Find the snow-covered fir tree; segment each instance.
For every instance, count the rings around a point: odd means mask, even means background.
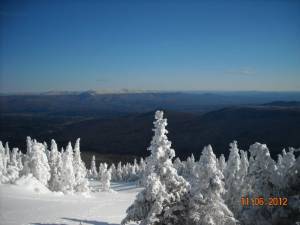
[[[163,118],[163,112],[158,110],[155,114],[154,131],[154,135],[149,148],[148,148],[151,154],[146,160],[147,164],[145,173],[147,177],[144,184],[145,188],[139,193],[134,202],[127,210],[127,215],[122,222],[122,224],[126,224],[131,221],[138,222],[142,225],[153,225],[174,224],[172,225],[186,224],[186,213],[187,198],[190,186],[184,179],[184,178],[178,175],[176,169],[173,167],[172,160],[175,156],[175,152],[171,147],[171,143],[167,137],[167,132],[166,128],[167,124],[167,120]]]
[[[107,169],[107,165],[106,163],[102,164],[101,162],[100,167],[102,168],[99,168],[99,173],[100,187],[100,191],[109,191],[110,189],[111,174],[111,170],[109,169]]]
[[[10,156],[10,151],[9,144],[10,143],[6,142],[5,147],[5,154],[7,162],[7,164],[10,164],[11,157]]]
[[[291,147],[287,153],[285,149],[282,150],[282,154],[279,154],[278,156],[278,160],[276,166],[277,167],[276,174],[277,175],[276,184],[280,189],[284,189],[287,188],[288,182],[288,172],[291,167],[293,167],[294,164],[296,160],[295,158],[294,151]]]
[[[7,169],[7,161],[5,153],[5,149],[1,141],[0,142],[0,183],[4,183],[8,182],[8,178],[6,177]]]
[[[177,157],[176,158],[173,163],[174,167],[177,171],[178,174],[182,176],[183,172],[183,169],[184,165],[180,159],[181,158]]]
[[[227,165],[226,160],[224,154],[221,154],[219,158],[218,159],[218,166],[221,172],[224,173],[225,169]]]
[[[224,170],[225,184],[226,191],[225,196],[225,201],[228,206],[233,212],[236,216],[236,214],[240,206],[240,201],[241,197],[240,192],[241,186],[241,182],[239,174],[241,165],[241,161],[237,144],[237,141],[233,141],[235,142],[230,143],[230,151],[227,163],[226,169]]]
[[[50,169],[45,151],[45,148],[43,144],[38,142],[34,141],[32,145],[32,147],[30,151],[29,166],[29,170],[33,175],[36,178],[43,184],[47,187],[48,181],[50,178]]]
[[[23,170],[23,160],[22,162],[23,158],[23,155],[21,151],[19,151],[17,155],[17,166],[20,172],[21,171]]]
[[[116,177],[117,177],[117,181],[122,181],[123,179],[123,171],[122,164],[120,161],[117,166]]]
[[[255,143],[249,147],[250,156],[248,173],[245,179],[243,190],[246,196],[253,197],[261,196],[267,199],[274,194],[277,193],[276,186],[276,165],[275,161],[271,158],[269,150],[265,144]],[[272,209],[268,207],[256,207],[254,208],[244,208],[239,217],[242,223],[247,225],[258,224],[272,224],[271,219],[271,214]],[[256,218],[256,221],[249,221],[250,218]]]
[[[21,175],[28,175],[30,172],[30,164],[29,166],[31,154],[33,142],[31,138],[32,137],[27,136],[26,141],[26,153],[23,157],[23,170],[21,171],[20,172]]]
[[[185,224],[194,225],[230,225],[236,224],[237,221],[235,219],[232,212],[228,208],[224,202],[222,196],[225,191],[223,179],[223,175],[218,166],[218,162],[216,157],[210,145],[204,148],[201,156],[195,173],[197,178],[195,182],[192,187],[189,208],[189,221]]]
[[[94,155],[92,157],[90,170],[90,174],[91,178],[97,179],[96,178],[98,177],[98,173],[96,165],[96,159]]]
[[[49,186],[50,190],[55,191],[60,191],[61,187],[60,182],[61,184],[61,179],[60,181],[61,172],[60,174],[62,168],[60,167],[62,166],[61,161],[61,156],[59,152],[58,153],[58,148],[56,142],[52,138],[51,143],[51,150],[49,156],[49,161],[50,171],[51,177],[49,181]],[[59,158],[60,156],[60,160]],[[59,164],[60,162],[60,166]]]
[[[113,162],[109,168],[111,171],[111,180],[113,181],[117,181],[116,175],[117,169],[116,171],[116,167],[114,163]]]
[[[62,166],[61,183],[62,191],[65,192],[72,192],[74,191],[75,183],[75,178],[73,166],[73,150],[70,141],[65,151],[62,156]]]
[[[187,181],[191,182],[194,177],[194,172],[196,164],[195,162],[195,158],[193,154],[191,154],[191,157],[190,155],[184,163],[183,161],[183,168],[182,175]]]
[[[10,165],[13,166],[18,167],[18,159],[19,149],[17,148],[13,148],[10,155]]]
[[[87,171],[85,165],[81,158],[80,145],[80,139],[79,137],[76,141],[74,149],[74,154],[73,165],[75,180],[75,190],[78,192],[84,192],[89,191],[89,184],[87,178],[86,179]]]

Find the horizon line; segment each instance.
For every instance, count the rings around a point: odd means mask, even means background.
[[[19,91],[5,92],[0,92],[1,97],[2,96],[15,95],[76,95],[86,93],[94,94],[94,95],[117,94],[132,94],[155,93],[196,93],[194,92],[203,93],[218,93],[222,92],[231,93],[237,92],[244,93],[250,92],[263,93],[300,93],[300,90],[254,90],[256,89],[250,90],[252,89],[246,90],[206,90],[202,89],[188,90],[179,90],[181,89],[175,90],[177,89],[171,90],[144,90],[132,89],[128,89],[124,88],[126,89],[108,90],[96,90],[92,89],[88,90],[60,90],[38,91],[23,91],[17,92]]]

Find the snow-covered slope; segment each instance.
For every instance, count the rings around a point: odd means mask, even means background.
[[[137,193],[140,189],[136,187],[134,183],[112,183],[113,192],[92,192],[88,196],[80,194],[69,195],[65,195],[58,193],[53,193],[45,191],[41,192],[31,188],[25,188],[22,186],[7,184],[0,185],[0,225],[49,225],[53,224],[72,225],[118,225],[125,216],[125,212],[127,208],[133,201]],[[91,184],[95,190],[99,187],[97,182],[92,182]]]

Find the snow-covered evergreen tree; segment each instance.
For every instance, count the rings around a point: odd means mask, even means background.
[[[218,166],[221,172],[224,173],[225,169],[227,165],[224,154],[221,154],[218,160]]]
[[[96,164],[96,160],[94,155],[92,156],[91,165],[91,170],[90,168],[91,172],[91,177],[95,179],[99,176],[98,175]]]
[[[278,192],[278,196],[285,196],[288,200],[288,206],[282,207],[273,207],[271,214],[271,224],[281,225],[282,224],[297,224],[300,220],[300,177],[299,173],[300,169],[300,155],[296,160],[294,153],[295,149],[292,148],[291,147],[287,153],[284,149],[281,154],[283,155],[279,154],[277,164],[277,170],[276,172],[277,182],[275,182],[276,186],[279,190]]]
[[[8,142],[6,142],[5,147],[5,155],[7,160],[7,164],[10,164],[11,157],[10,156],[10,150]]]
[[[29,155],[30,155],[32,148],[33,142],[31,138],[32,137],[27,136],[26,142],[27,146],[27,150],[26,154]]]
[[[45,150],[46,155],[49,162],[50,155],[50,152],[48,148],[48,145],[46,141],[43,142],[43,143]]]
[[[32,150],[33,142],[31,138],[32,137],[27,136],[26,141],[26,146],[27,148],[26,153],[23,158],[23,169],[24,170],[20,171],[20,175],[27,175],[31,172],[30,169],[30,159]]]
[[[80,145],[80,139],[79,137],[76,141],[74,151],[73,167],[74,171],[75,181],[75,190],[78,192],[84,192],[89,191],[88,182],[88,181],[86,178],[87,171],[84,163],[81,158]]]
[[[101,178],[104,173],[107,169],[108,165],[105,163],[101,163],[100,162],[99,167],[98,179],[101,180]]]
[[[176,158],[173,163],[174,167],[177,171],[178,174],[182,176],[183,172],[183,164],[179,157],[176,157]]]
[[[294,164],[296,160],[295,158],[294,151],[291,147],[287,153],[284,148],[282,151],[282,156],[280,153],[278,156],[278,160],[276,166],[277,166],[276,175],[277,175],[276,184],[279,188],[279,189],[283,189],[287,188],[288,184],[288,172],[290,169]]]
[[[239,177],[242,185],[243,185],[245,177],[247,176],[248,172],[249,164],[248,155],[247,151],[240,150],[240,156],[241,160],[239,173]]]
[[[5,173],[6,179],[7,177],[6,183],[9,182],[13,183],[19,176],[19,172],[20,170],[18,166],[18,159],[19,149],[14,147],[10,153],[9,150],[8,144],[6,147],[6,151],[8,151],[6,154],[7,155],[6,158],[10,157],[10,160],[8,160],[9,163],[5,165],[7,166],[6,171],[6,175]]]
[[[51,174],[51,178],[49,182],[49,184],[50,190],[55,191],[63,191],[62,174],[63,164],[62,159],[62,155],[59,151],[58,153],[55,165],[56,165],[53,169],[52,173]]]
[[[138,175],[137,174],[138,168],[136,162],[133,164],[134,165],[128,164],[128,179],[126,180],[131,181],[136,181],[138,179]]]
[[[225,182],[225,187],[226,191],[225,196],[225,201],[227,205],[233,212],[236,215],[240,206],[240,201],[241,197],[240,193],[241,185],[240,174],[241,161],[237,144],[236,140],[232,143],[230,143],[230,152],[227,163],[227,166],[224,172]]]
[[[122,181],[123,179],[122,174],[123,176],[123,171],[122,164],[120,161],[117,166],[117,172],[116,173],[117,181]]]
[[[210,145],[204,148],[197,167],[196,174],[197,178],[198,178],[192,187],[190,204],[189,207],[189,221],[185,224],[194,225],[226,225],[237,224],[232,212],[228,208],[222,199],[222,195],[225,191],[223,179],[223,175],[218,166],[218,162],[216,157]]]
[[[0,142],[0,184],[3,183],[7,183],[9,181],[7,177],[6,178],[7,172],[7,160],[5,152],[5,149],[1,141]]]
[[[35,141],[32,145],[31,151],[30,152],[29,167],[30,173],[32,173],[34,177],[38,179],[40,182],[46,186],[50,177],[50,169],[45,151],[45,148],[43,144],[36,142]]]
[[[274,188],[273,182],[276,167],[275,161],[271,158],[269,150],[265,144],[256,143],[251,145],[249,150],[250,154],[249,169],[249,181],[253,189],[249,192],[254,196],[263,196],[267,199],[273,192],[273,186]]]
[[[75,181],[75,177],[73,167],[73,151],[71,143],[69,142],[67,147],[65,151],[62,156],[62,166],[61,183],[62,191],[65,192],[72,192],[74,191]]]
[[[121,224],[126,224],[131,221],[139,222],[142,225],[153,225],[174,224],[172,225],[186,224],[186,212],[187,198],[190,186],[184,179],[184,178],[178,175],[176,170],[173,166],[172,161],[175,155],[174,151],[171,147],[171,143],[168,139],[166,134],[168,133],[166,129],[167,124],[167,120],[163,118],[163,111],[157,111],[155,115],[154,130],[154,135],[149,148],[151,155],[146,160],[147,164],[145,173],[147,177],[144,184],[146,188],[140,192],[131,206],[127,210],[127,215]]]
[[[51,176],[49,182],[49,186],[50,190],[55,191],[59,191],[60,189],[60,176],[58,173],[59,170],[58,167],[59,158],[58,160],[59,155],[58,148],[56,142],[52,138],[51,143],[51,150],[49,156],[49,160],[50,172]],[[61,171],[61,168],[60,169]]]
[[[187,158],[187,159],[183,164],[183,170],[182,175],[187,181],[191,182],[194,177],[195,168],[196,164],[195,162],[195,158],[193,154],[191,154],[191,156]]]
[[[18,167],[18,159],[19,149],[17,148],[13,148],[11,153],[10,156],[10,165],[17,167]]]
[[[117,172],[116,167],[114,163],[113,162],[109,169],[111,170],[111,180],[113,181],[117,181],[117,177],[116,174]]]
[[[269,150],[265,144],[255,143],[249,147],[250,156],[248,173],[244,182],[243,192],[246,196],[253,197],[261,196],[267,199],[272,195],[277,193],[276,186],[274,185],[276,182],[276,165],[275,161],[271,158]],[[252,207],[250,208],[244,208],[239,216],[242,223],[246,225],[267,224],[272,224],[271,219],[271,214],[272,209],[268,207]],[[252,221],[248,219],[256,217],[256,220]]]
[[[17,155],[17,166],[20,172],[21,171],[23,170],[23,165],[22,158],[23,160],[23,155],[21,151],[19,151]]]
[[[109,191],[110,189],[111,174],[111,170],[109,169],[107,169],[107,165],[106,163],[102,164],[101,162],[99,170],[100,186],[100,190],[103,191]]]

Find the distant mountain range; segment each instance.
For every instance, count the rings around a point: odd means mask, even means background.
[[[0,120],[1,125],[0,140],[9,142],[14,146],[20,146],[24,151],[26,135],[29,135],[42,141],[48,141],[52,138],[56,139],[59,144],[65,146],[69,140],[73,141],[80,136],[83,151],[91,151],[103,154],[132,155],[143,156],[148,155],[147,148],[151,140],[154,115],[155,109],[163,109],[168,119],[169,137],[178,155],[183,158],[193,153],[198,157],[204,145],[212,144],[217,154],[228,153],[228,145],[232,140],[237,140],[242,148],[246,149],[256,141],[266,143],[270,148],[271,152],[274,156],[287,146],[300,147],[300,140],[299,136],[300,124],[300,93],[260,93],[241,94],[233,93],[159,93],[109,94],[101,95],[91,92],[84,92],[79,94],[8,96],[0,96],[1,115]],[[293,101],[284,101],[289,98]]]
[[[161,93],[157,92],[110,94],[100,94],[94,91],[88,91],[86,92],[66,92],[44,93],[36,95],[4,95],[0,96],[1,114],[19,113],[54,116],[88,116],[105,118],[117,115],[123,115],[140,112],[138,113],[146,112],[160,108],[177,111],[186,112],[204,112],[228,106],[254,104],[262,104],[274,101],[300,101],[300,92],[215,92],[211,93],[193,92],[167,92]]]

